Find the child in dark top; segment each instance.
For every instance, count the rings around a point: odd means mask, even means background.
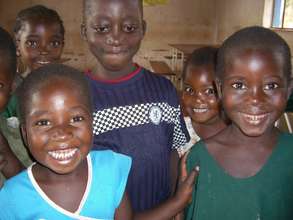
[[[189,57],[184,67],[183,74],[184,89],[183,91],[182,98],[184,111],[189,115],[184,118],[191,140],[186,144],[178,149],[181,156],[186,152],[197,142],[201,139],[206,139],[216,134],[227,126],[223,117],[219,98],[216,89],[215,78],[216,80],[215,71],[217,48],[209,47],[203,47],[193,51],[193,52]]]
[[[5,30],[0,27],[0,112],[2,112],[5,108],[9,99],[11,92],[12,83],[16,72],[16,49],[13,40],[9,34]],[[6,132],[5,123],[6,125],[6,119],[0,116],[0,169],[2,174],[7,178],[15,175],[23,169],[22,165],[14,155],[11,150],[5,136]],[[2,185],[2,181],[0,181],[0,185]]]
[[[93,127],[94,137],[94,149],[100,149],[107,148],[130,156],[133,160],[133,165],[131,169],[127,187],[132,205],[135,211],[141,211],[154,207],[167,199],[171,194],[174,185],[176,174],[176,169],[171,169],[171,157],[178,158],[176,149],[186,143],[189,138],[180,109],[176,91],[172,83],[163,77],[158,76],[143,68],[133,63],[133,57],[138,50],[146,30],[146,24],[143,18],[143,8],[141,0],[84,0],[84,22],[81,30],[90,50],[97,60],[96,71],[88,74],[90,84],[93,97],[94,109]]]
[[[21,128],[25,142],[36,161],[25,171],[7,181],[0,192],[0,219],[59,219],[113,219],[118,220],[169,219],[184,207],[191,198],[196,171],[181,183],[175,197],[170,199],[155,210],[133,216],[130,203],[125,189],[131,165],[131,158],[127,156],[108,150],[102,150],[90,151],[93,139],[92,126],[92,106],[89,85],[83,74],[72,68],[59,64],[51,64],[35,70],[24,80],[19,91]]]
[[[15,81],[15,87],[17,87],[22,81],[32,70],[50,63],[59,63],[64,45],[64,37],[65,31],[62,20],[56,11],[41,5],[37,5],[21,10],[17,15],[14,27],[14,34],[17,50],[18,63],[23,65],[19,65],[18,72]],[[17,101],[15,96],[12,96],[4,114],[6,118],[17,116]]]
[[[253,219],[264,219],[268,220],[279,219],[288,220],[293,218],[293,211],[292,207],[293,199],[293,174],[292,170],[293,164],[293,136],[279,131],[273,124],[283,113],[292,88],[291,73],[291,58],[290,49],[286,42],[276,33],[262,27],[249,27],[236,32],[225,41],[219,50],[217,58],[217,83],[225,112],[232,123],[215,136],[198,143],[192,148],[187,160],[187,168],[190,169],[196,165],[200,165],[200,172],[194,190],[192,203],[187,210],[186,219],[194,219],[198,220],[209,219],[223,219],[227,220],[234,219],[242,220]]]

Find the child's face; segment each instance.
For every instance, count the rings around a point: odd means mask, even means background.
[[[13,80],[11,76],[14,74],[10,73],[11,70],[6,66],[8,65],[3,64],[3,62],[0,58],[0,112],[2,112],[5,108],[10,96],[11,88]]]
[[[214,70],[212,65],[207,65],[197,66],[189,65],[186,70],[186,76],[184,81],[183,104],[186,111],[193,121],[197,123],[210,124],[214,122],[215,120],[219,118],[219,104],[218,100],[216,96],[215,85]]]
[[[228,116],[232,121],[242,132],[248,136],[260,136],[266,131],[274,126],[274,122],[280,117],[284,110],[287,102],[288,84],[287,79],[282,71],[281,65],[277,61],[272,53],[261,51],[246,50],[241,52],[235,53],[230,63],[226,65],[222,80],[223,104],[225,110]]]
[[[132,59],[139,49],[141,41],[143,38],[145,30],[145,25],[142,16],[142,12],[139,7],[139,1],[129,0],[120,1],[114,0],[91,0],[91,9],[86,14],[85,28],[82,31],[87,41],[91,51],[103,68],[109,71],[120,71],[132,64]]]
[[[61,28],[59,23],[45,20],[38,21],[34,21],[30,20],[30,21],[25,22],[23,29],[16,37],[17,41],[17,49],[23,63],[31,70],[32,70],[47,64],[59,62],[62,52],[64,44],[64,37],[61,32]]]
[[[29,109],[26,114],[24,124],[22,127],[23,132],[28,148],[35,159],[41,164],[56,173],[63,174],[72,172],[86,157],[92,145],[92,120],[91,113],[88,106],[83,103],[79,93],[73,89],[74,87],[73,83],[66,81],[55,80],[48,85],[44,86],[33,94],[27,105],[29,105]]]

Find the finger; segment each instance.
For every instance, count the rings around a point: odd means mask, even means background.
[[[186,184],[190,185],[194,185],[194,184],[199,173],[199,168],[198,165],[196,169],[195,167],[190,173],[187,178],[185,182],[186,182]]]
[[[186,163],[188,152],[186,152],[181,159],[180,164],[180,180],[183,181],[185,180],[188,174],[187,172],[187,168]]]

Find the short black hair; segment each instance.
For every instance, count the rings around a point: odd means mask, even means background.
[[[83,0],[83,21],[84,23],[86,19],[86,15],[90,12],[90,8],[91,8],[89,3],[94,0]],[[139,8],[141,12],[141,14],[143,19],[143,0],[135,0],[138,1],[139,5]],[[122,0],[117,0],[120,1]]]
[[[216,61],[218,48],[213,47],[209,46],[205,46],[207,47],[203,47],[196,49],[191,53],[186,62],[183,69],[183,73],[182,78],[185,79],[186,75],[187,67],[190,66],[195,66],[212,65],[215,71],[216,63]]]
[[[42,5],[34,5],[36,6],[29,7],[22,10],[17,14],[16,21],[14,27],[14,32],[16,36],[22,29],[25,22],[32,20],[43,20],[41,19],[51,20],[52,22],[56,22],[60,24],[60,28],[62,36],[64,36],[65,32],[65,28],[64,27],[63,22],[57,11],[54,10],[46,7]]]
[[[272,30],[263,27],[257,26],[250,26],[242,29],[236,32],[224,41],[218,52],[217,61],[217,65],[216,69],[217,73],[217,76],[221,77],[225,71],[225,66],[232,60],[234,55],[239,52],[249,49],[250,50],[256,50],[266,51],[272,53],[281,65],[285,77],[290,78],[291,76],[291,54],[290,49],[288,45],[285,40]]]
[[[89,86],[88,81],[83,73],[74,68],[61,64],[49,64],[32,71],[32,73],[28,75],[20,86],[17,91],[17,96],[19,104],[20,119],[23,124],[29,109],[29,103],[31,98],[33,94],[41,88],[47,85],[53,83],[51,82],[55,80],[62,81],[67,81],[75,85],[74,86],[73,90],[78,91],[83,100],[79,100],[83,103],[89,108],[90,112],[92,112],[92,100]]]
[[[11,75],[12,73],[12,78],[14,78],[16,71],[17,59],[16,56],[16,48],[12,37],[11,36],[6,30],[1,27],[0,28],[0,52],[1,60],[5,61],[6,64],[7,62],[7,67],[9,68],[10,72]]]

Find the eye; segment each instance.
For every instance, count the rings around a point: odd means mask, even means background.
[[[38,120],[35,124],[37,126],[49,126],[51,124],[49,120],[43,119],[42,120]]]
[[[234,83],[231,85],[234,89],[241,90],[248,88],[241,82],[237,82],[235,83]]]
[[[124,25],[123,30],[124,32],[129,33],[133,32],[137,29],[136,25],[126,24],[128,25]]]
[[[33,40],[27,40],[25,43],[27,47],[36,48],[37,46],[37,42]]]
[[[184,90],[185,92],[186,93],[190,95],[193,95],[194,93],[194,91],[191,87],[187,86],[186,86]]]
[[[264,90],[271,90],[279,88],[279,85],[278,84],[273,82],[274,83],[269,83],[264,86]]]
[[[98,26],[93,28],[96,33],[108,33],[110,29],[109,26],[105,25],[101,26]]]
[[[4,88],[4,84],[2,83],[0,83],[0,87],[1,89]]]
[[[215,89],[211,88],[209,88],[205,90],[205,94],[212,95],[216,93]]]
[[[57,48],[61,46],[62,42],[60,41],[55,40],[57,41],[52,41],[50,44],[52,47]]]
[[[82,116],[74,116],[70,121],[71,123],[80,122],[84,120],[85,118]]]

